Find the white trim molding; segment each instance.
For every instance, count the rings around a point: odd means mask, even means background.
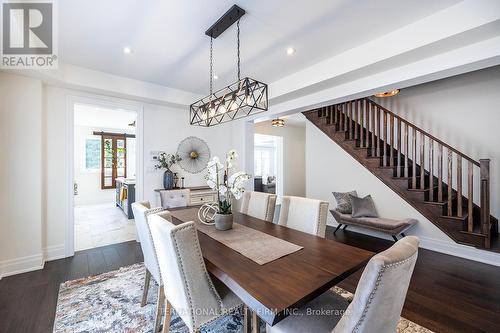
[[[0,262],[0,280],[4,277],[19,274],[36,270],[42,269],[44,265],[42,254],[37,254],[35,255],[27,256],[19,258],[7,260]]]
[[[454,242],[441,240],[419,235],[413,235],[420,238],[420,247],[429,250],[465,259],[471,260],[500,267],[500,253],[491,252],[491,251],[477,249],[471,246],[459,244]],[[381,238],[393,241],[388,235],[379,232],[368,230],[353,226],[349,226],[349,230],[374,237]],[[338,223],[329,221],[328,226],[337,227]],[[412,235],[410,230],[407,234]]]
[[[97,95],[86,93],[73,92],[67,95],[66,110],[67,115],[66,132],[66,187],[67,191],[65,204],[66,208],[65,240],[64,249],[65,256],[69,257],[74,255],[74,199],[73,191],[74,175],[74,105],[79,103],[99,106],[105,108],[115,108],[130,111],[136,113],[136,201],[142,200],[144,193],[144,177],[143,148],[144,142],[143,138],[144,132],[144,108],[142,103],[113,97]]]
[[[49,246],[44,248],[43,251],[43,258],[45,262],[64,258],[66,257],[65,252],[65,247],[64,243],[59,245]]]

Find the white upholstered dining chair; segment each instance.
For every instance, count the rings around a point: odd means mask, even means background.
[[[374,256],[367,265],[360,279],[353,299],[351,304],[341,296],[329,291],[320,296],[302,307],[291,316],[284,319],[273,327],[267,326],[266,333],[289,333],[316,332],[349,333],[353,332],[362,333],[387,333],[396,332],[396,328],[399,321],[409,284],[417,258],[418,252],[419,238],[412,236],[408,236],[401,239],[390,248]]]
[[[147,219],[152,214],[161,214],[162,218],[172,220],[169,211],[164,211],[161,207],[151,209],[149,201],[133,202],[132,204],[132,208],[134,215],[137,231],[144,259],[144,264],[146,268],[144,285],[143,290],[143,294],[141,302],[141,307],[145,306],[149,289],[151,277],[152,277],[159,287],[157,302],[155,329],[154,333],[159,330],[161,318],[161,298],[163,298],[163,285],[161,275],[155,250],[154,249],[152,237]]]
[[[177,190],[164,190],[160,191],[160,196],[161,204],[162,208],[167,209],[178,207],[185,207],[189,206],[190,202],[190,189],[179,189]]]
[[[276,204],[276,200],[277,196],[274,194],[265,193],[261,192],[245,192],[243,195],[241,209],[241,213],[255,217],[264,220],[268,222],[273,222],[273,220]]]
[[[229,314],[243,307],[242,303],[238,297],[227,289],[221,282],[217,289],[206,269],[199,242],[196,228],[194,222],[187,222],[176,226],[159,215],[150,215],[149,223],[164,285],[164,300],[166,301],[163,332],[169,332],[172,307],[176,311],[187,327],[190,332],[198,332],[216,319]]]
[[[326,229],[326,221],[329,203],[320,200],[291,196],[284,196],[282,200],[279,220],[279,224],[288,227],[324,238]]]

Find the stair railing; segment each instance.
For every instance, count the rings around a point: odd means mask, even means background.
[[[490,216],[490,182],[489,159],[475,160],[368,98],[359,99],[322,108],[318,110],[318,115],[328,117],[327,122],[336,124],[340,130],[345,132],[346,139],[358,141],[360,147],[369,149],[371,156],[380,157],[382,166],[396,168],[396,176],[409,178],[412,189],[428,190],[427,201],[447,204],[446,216],[463,220],[467,213],[466,228],[467,232],[474,232],[474,188],[479,189],[480,203],[480,233],[486,236],[485,245],[488,249],[491,229]],[[467,190],[463,185],[463,164],[466,164]],[[442,166],[446,162],[446,169]],[[456,195],[456,202],[452,201]]]

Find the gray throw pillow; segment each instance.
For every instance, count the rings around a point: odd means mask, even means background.
[[[336,210],[341,213],[346,214],[351,214],[352,212],[352,208],[351,204],[350,195],[357,197],[357,192],[355,191],[351,191],[349,192],[332,192],[337,202],[337,205]]]
[[[355,196],[350,195],[351,202],[352,208],[352,218],[369,217],[378,217],[374,202],[370,195],[368,195],[363,198],[359,198]]]

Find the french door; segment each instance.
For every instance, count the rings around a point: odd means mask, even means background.
[[[116,188],[116,178],[120,177],[127,178],[126,157],[126,136],[122,134],[102,134],[101,145],[101,189],[111,189]]]

